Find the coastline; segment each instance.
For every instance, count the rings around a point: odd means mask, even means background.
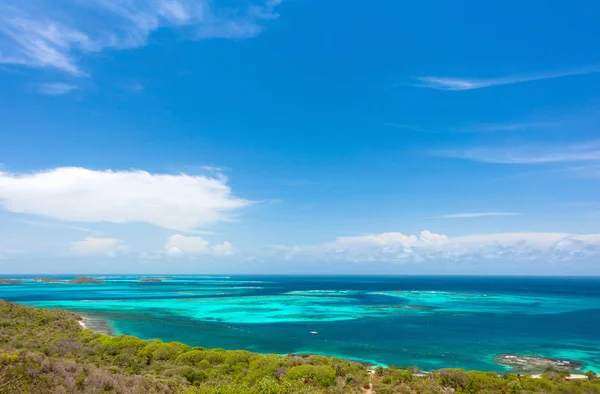
[[[109,322],[104,319],[94,316],[87,315],[85,316],[78,314],[78,324],[84,329],[88,329],[97,333],[112,336],[118,335],[115,331],[110,325]]]
[[[447,283],[380,281],[391,289],[385,295],[373,295],[373,289],[381,290],[379,280],[346,282],[342,279],[331,280],[306,278],[278,280],[268,277],[251,278],[237,277],[230,281],[210,281],[205,278],[174,278],[169,284],[145,286],[136,282],[137,277],[104,278],[107,284],[72,289],[65,286],[12,286],[3,288],[6,298],[32,306],[70,310],[88,317],[92,315],[103,319],[114,328],[113,334],[123,334],[225,349],[247,349],[264,354],[308,353],[350,359],[377,365],[418,365],[425,371],[440,368],[460,368],[508,374],[516,370],[497,365],[493,360],[500,352],[579,360],[598,373],[600,368],[600,354],[596,346],[598,335],[592,328],[600,315],[600,306],[596,308],[596,286],[591,286],[592,294],[575,301],[564,295],[551,293],[556,286],[569,289],[570,283],[547,284],[534,282],[540,288],[524,299],[514,289],[514,282],[481,281],[472,284],[454,280]],[[428,288],[451,286],[444,295],[423,294],[412,303],[446,304],[452,295],[461,303],[449,312],[439,311],[431,314],[407,313],[377,307],[407,302],[390,296],[403,283],[409,288],[424,286]],[[466,296],[490,286],[506,292],[492,300],[500,307],[487,312],[475,308],[490,303],[488,299]],[[326,291],[309,289],[348,289],[334,298],[327,296],[308,298],[307,294]],[[234,290],[250,279],[262,279],[262,290]],[[108,333],[83,319],[85,326],[96,331]],[[227,297],[214,295],[221,289],[231,289]],[[343,316],[346,320],[328,322],[330,316]],[[319,336],[308,335],[311,330],[319,331]]]
[[[18,374],[18,389],[10,392],[48,392],[48,382],[56,392],[78,392],[83,384],[99,392],[120,387],[129,388],[125,392],[146,393],[158,388],[157,392],[202,392],[215,394],[223,392],[255,394],[260,392],[303,393],[389,393],[401,391],[440,393],[467,392],[505,393],[510,392],[541,392],[600,393],[600,380],[592,373],[570,375],[566,369],[550,369],[540,375],[506,374],[443,367],[425,372],[415,367],[377,367],[344,359],[307,354],[289,354],[283,357],[275,354],[265,354],[249,351],[196,347],[167,340],[147,340],[129,335],[108,336],[92,331],[90,317],[59,309],[36,308],[0,300],[0,318],[12,323],[4,325],[6,331],[0,347],[4,353],[3,363]],[[54,363],[59,367],[46,370],[40,375],[37,368],[23,368],[32,364],[43,366]],[[77,388],[72,383],[87,370],[88,376],[80,380]],[[139,368],[132,375],[131,366]],[[139,387],[131,390],[136,381]]]
[[[299,352],[292,352],[285,354],[276,354],[285,357],[302,357],[319,356],[337,358],[347,361],[355,362],[363,365],[367,370],[371,371],[378,367],[388,368],[389,365],[373,360],[356,357],[349,357],[332,353],[305,351]],[[88,329],[97,333],[111,336],[124,335],[129,334],[117,334],[110,326],[108,322],[104,319],[96,317],[92,317],[79,315],[78,323],[82,329]],[[497,372],[498,376],[519,374],[523,376],[528,376],[534,379],[543,379],[542,373],[536,373],[521,371],[517,368],[511,367],[501,363],[497,364],[506,368],[506,372]],[[582,369],[573,369],[571,374],[565,379],[570,380],[588,380],[587,376],[583,374]],[[422,370],[417,366],[415,367],[419,372],[423,376],[433,371]],[[266,356],[273,353],[251,352]],[[529,358],[538,356],[519,356]],[[547,359],[540,356],[539,359]],[[241,350],[239,349],[227,349],[230,350]]]

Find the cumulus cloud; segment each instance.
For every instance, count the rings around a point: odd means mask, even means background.
[[[263,30],[265,21],[279,17],[274,11],[280,0],[255,0],[217,8],[211,0],[133,0],[123,1],[101,0],[59,0],[50,4],[44,0],[5,0],[0,5],[0,63],[57,69],[76,75],[84,75],[77,60],[83,54],[100,51],[107,48],[119,49],[143,46],[152,32],[162,27],[184,30],[184,34],[191,39],[207,39],[212,38],[241,39],[256,36]]]
[[[288,259],[314,259],[359,262],[382,262],[415,263],[426,261],[496,261],[541,261],[554,260],[559,261],[596,256],[600,256],[600,234],[538,233],[513,233],[479,234],[455,237],[451,237],[426,230],[417,235],[407,235],[395,232],[345,237],[339,237],[333,242],[323,244],[299,246],[276,246],[273,255]]]
[[[248,206],[251,202],[232,196],[226,177],[220,176],[212,177],[185,175],[152,174],[144,171],[100,171],[71,167],[64,167],[30,174],[10,174],[0,172],[0,204],[6,211],[31,214],[59,220],[75,222],[148,223],[159,227],[188,232],[192,232],[200,227],[232,219],[231,213],[243,207]]]
[[[201,237],[195,236],[185,236],[178,233],[167,238],[164,249],[167,256],[170,257],[177,257],[203,255],[224,256],[228,256],[233,254],[233,246],[228,242],[212,245],[206,240]]]
[[[122,240],[114,238],[98,238],[88,237],[81,241],[74,242],[72,245],[68,255],[73,256],[87,257],[98,256],[104,256],[113,257],[125,253],[130,249],[125,245]]]

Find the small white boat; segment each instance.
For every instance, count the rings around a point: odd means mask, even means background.
[[[318,332],[316,331],[311,331],[310,334],[314,335],[318,335]]]

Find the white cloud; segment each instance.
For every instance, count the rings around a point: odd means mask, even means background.
[[[32,220],[28,220],[22,219],[24,220],[14,220],[17,222],[29,225],[41,227],[52,228],[65,229],[75,231],[100,234],[101,232],[91,229],[83,227],[68,225],[70,224],[65,224],[58,222],[49,222]]]
[[[113,257],[127,252],[129,248],[124,244],[122,240],[114,238],[98,238],[88,237],[81,241],[75,242],[72,245],[68,255],[73,256],[87,257],[96,256],[106,256]]]
[[[233,254],[233,246],[228,242],[212,245],[207,241],[201,237],[195,236],[185,236],[178,233],[167,238],[164,249],[167,256],[172,257],[177,257],[201,255],[226,256],[229,256]]]
[[[443,219],[450,219],[471,218],[487,217],[494,216],[513,216],[520,215],[520,213],[508,212],[474,212],[470,213],[463,213],[449,214],[436,217],[434,218]]]
[[[415,78],[420,82],[415,86],[426,88],[441,90],[451,90],[456,91],[478,89],[488,87],[520,83],[547,79],[551,79],[569,76],[581,75],[600,72],[600,64],[588,67],[584,67],[563,71],[542,73],[526,75],[501,77],[502,78],[478,79],[450,78],[434,76],[424,76]]]
[[[226,180],[223,176],[213,177],[204,176],[153,174],[143,171],[96,171],[83,168],[69,167],[62,167],[51,170],[30,174],[10,174],[0,172],[0,204],[6,211],[32,214],[64,221],[79,222],[107,222],[119,224],[137,222],[148,223],[159,227],[191,232],[201,227],[232,219],[230,213],[252,203],[232,196]]]
[[[222,38],[231,39],[241,39],[256,36],[264,29],[263,22],[279,17],[274,11],[279,1],[256,0],[256,2],[241,3],[225,8],[214,7],[211,0],[132,0],[124,1],[102,0],[60,0],[51,4],[43,0],[5,0],[0,7],[0,63],[53,68],[77,75],[86,75],[80,68],[78,59],[81,54],[100,51],[106,48],[122,49],[143,46],[152,32],[162,27],[185,29],[185,34],[192,39]]]
[[[78,89],[78,87],[74,85],[70,84],[62,83],[47,83],[39,86],[38,91],[43,94],[47,95],[56,96],[64,95]]]
[[[218,244],[212,246],[212,251],[213,255],[218,256],[229,256],[233,254],[233,248],[232,244],[226,241],[224,243]]]
[[[600,256],[600,234],[536,233],[513,233],[479,234],[455,237],[450,237],[425,230],[418,235],[407,235],[395,232],[337,238],[334,242],[314,245],[296,246],[277,246],[272,248],[272,257],[304,261],[308,259],[359,262],[419,263],[426,261],[439,262],[450,261],[499,262],[540,261],[544,262],[568,260]]]
[[[448,150],[433,152],[435,155],[441,156],[458,158],[481,162],[505,164],[532,164],[585,161],[596,161],[600,160],[600,140],[592,140],[583,143],[571,145],[539,146],[522,147],[492,148],[472,148],[460,150]]]

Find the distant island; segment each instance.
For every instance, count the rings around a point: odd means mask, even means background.
[[[69,281],[68,282],[68,283],[73,284],[96,284],[105,283],[105,281],[103,280],[96,279],[86,276],[81,276]]]
[[[38,277],[33,279],[32,282],[37,282],[55,284],[96,284],[105,283],[104,280],[95,279],[88,276],[80,276],[70,280],[61,280],[52,278],[44,277]]]
[[[3,284],[25,284],[25,282],[21,281],[22,280],[10,279],[0,279],[0,285]]]
[[[514,364],[513,360],[524,362],[551,363],[542,374],[534,376],[475,371],[447,368],[425,372],[416,367],[377,367],[333,357],[291,354],[287,356],[259,354],[241,350],[208,349],[190,346],[182,343],[147,340],[125,335],[111,336],[86,329],[83,318],[72,312],[53,309],[36,308],[0,300],[0,393],[96,393],[101,392],[128,393],[263,394],[375,394],[416,393],[444,394],[455,393],[516,393],[552,393],[587,394],[600,393],[600,381],[594,372],[588,371],[585,375],[569,376],[569,371],[557,371],[555,367],[576,367],[581,364],[572,361],[506,354],[498,356],[498,361]],[[82,277],[85,282],[92,278]]]

